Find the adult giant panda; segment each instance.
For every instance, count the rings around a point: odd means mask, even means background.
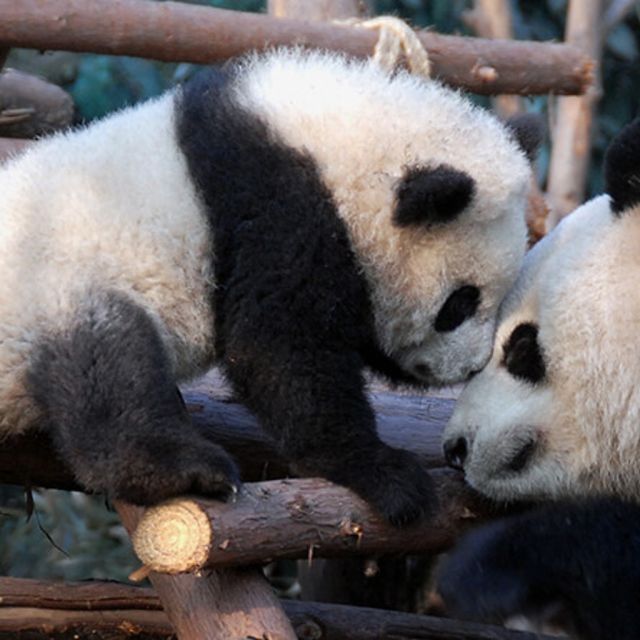
[[[634,499],[640,498],[640,471],[636,459],[640,451],[640,296],[638,292],[640,236],[640,118],[627,126],[610,146],[605,161],[607,195],[598,196],[575,211],[527,255],[519,278],[502,306],[493,354],[486,367],[465,386],[444,434],[444,453],[452,465],[462,468],[470,485],[497,500],[550,498],[577,495],[613,494]]]
[[[361,372],[367,365],[396,379],[448,385],[482,367],[490,354],[498,304],[515,279],[525,248],[524,210],[531,170],[526,157],[534,143],[531,126],[509,129],[450,89],[400,73],[390,77],[369,62],[353,62],[335,55],[279,50],[204,73],[183,88],[79,130],[42,141],[0,170],[0,434],[16,434],[38,424],[51,431],[56,447],[84,487],[143,505],[188,491],[226,496],[238,486],[238,473],[228,454],[193,430],[175,384],[220,362],[242,398],[300,472],[324,476],[358,491],[395,524],[412,520],[428,509],[429,477],[411,453],[390,448],[378,439]]]
[[[627,126],[610,146],[604,163],[608,196],[600,196],[575,211],[530,253],[517,283],[505,301],[492,358],[485,370],[473,379],[462,394],[445,433],[445,452],[451,464],[464,469],[468,483],[487,495],[500,500],[562,498],[566,501],[477,530],[457,548],[443,572],[440,588],[452,612],[465,617],[503,621],[524,615],[539,629],[552,622],[576,638],[630,640],[640,636],[640,397],[640,118]]]

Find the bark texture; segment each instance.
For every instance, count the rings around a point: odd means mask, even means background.
[[[5,46],[127,55],[170,61],[206,63],[227,59],[250,49],[260,49],[285,44],[339,50],[361,57],[371,55],[378,35],[366,29],[297,19],[288,19],[189,5],[171,1],[159,3],[142,0],[49,0],[44,4],[39,0],[0,0],[0,40]],[[424,31],[419,35],[429,54],[435,76],[450,84],[483,94],[513,93],[522,94],[581,94],[592,82],[592,61],[578,49],[559,44],[488,40],[442,35]]]

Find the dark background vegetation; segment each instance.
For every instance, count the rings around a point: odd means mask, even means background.
[[[137,565],[129,548],[126,535],[116,516],[105,508],[104,501],[95,497],[51,491],[35,493],[36,516],[26,521],[22,490],[0,487],[0,574],[29,577],[52,577],[70,579],[99,578],[124,579]],[[7,65],[39,74],[64,87],[73,95],[77,108],[77,122],[89,121],[121,107],[158,94],[193,74],[198,68],[190,64],[166,64],[131,58],[73,54],[61,52],[40,54],[32,51],[13,51]],[[640,43],[640,2],[634,11],[607,36],[602,72],[603,92],[596,119],[593,140],[592,171],[589,182],[590,195],[601,190],[600,168],[604,148],[614,134],[637,114],[640,101],[640,67],[638,54]],[[461,17],[470,6],[470,0],[375,0],[371,3],[376,14],[388,13],[402,16],[416,26],[429,27],[441,33],[470,34]],[[516,38],[535,40],[563,40],[566,0],[511,0]],[[201,0],[199,4],[246,11],[263,11],[266,3],[260,0]],[[527,100],[527,109],[548,116],[553,106],[545,96]],[[544,181],[548,149],[541,156],[541,181]]]

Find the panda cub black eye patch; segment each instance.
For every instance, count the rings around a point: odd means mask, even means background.
[[[538,340],[538,327],[531,323],[524,323],[517,326],[512,332],[504,347],[502,365],[506,367],[509,373],[515,377],[530,383],[536,384],[544,379],[546,372],[543,355]]]
[[[469,206],[475,192],[475,180],[465,172],[443,164],[434,167],[413,167],[409,168],[396,189],[396,200],[393,221],[396,225],[401,227],[421,225],[428,226],[447,223],[453,220]]]
[[[470,285],[466,285],[454,291],[447,299],[441,308],[434,322],[434,329],[438,332],[446,332],[453,331],[466,320],[474,315],[480,302],[480,292],[477,287]]]

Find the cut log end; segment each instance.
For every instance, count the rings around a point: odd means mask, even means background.
[[[187,499],[176,499],[149,509],[145,513],[132,538],[134,549],[140,560],[153,571],[168,573],[175,573],[191,571],[201,567],[207,559],[213,536],[208,517],[195,501]]]

